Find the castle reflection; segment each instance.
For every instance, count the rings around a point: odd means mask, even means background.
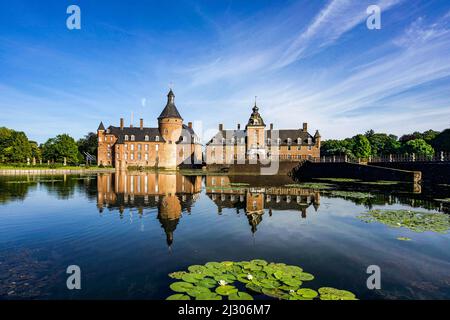
[[[136,208],[141,216],[146,208],[157,208],[158,212],[158,219],[166,234],[167,243],[170,247],[173,242],[173,234],[178,224],[183,212],[190,212],[193,204],[198,198],[201,190],[202,182],[201,176],[185,176],[177,174],[155,173],[139,173],[127,174],[125,171],[120,173],[102,174],[98,176],[97,185],[97,206],[100,213],[102,213],[105,207],[111,210],[118,210],[122,219],[125,208]]]
[[[266,208],[270,217],[272,216],[273,210],[278,211],[282,210],[299,211],[302,218],[307,218],[307,210],[311,205],[317,211],[320,205],[320,194],[318,190],[282,186],[276,187],[254,187],[248,184],[242,183],[233,183],[229,176],[206,176],[206,194],[216,205],[218,209],[218,213],[221,214],[223,208],[235,208],[238,214],[242,209],[248,218],[252,233],[257,232],[257,227],[262,221]]]

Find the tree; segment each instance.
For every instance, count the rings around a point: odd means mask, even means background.
[[[73,138],[66,134],[62,134],[52,138],[48,139],[43,146],[42,154],[45,160],[48,160],[56,162],[63,162],[65,157],[68,163],[75,164],[79,162],[78,154],[78,148],[76,143]]]
[[[372,129],[364,134],[368,139],[370,143],[371,147],[371,156],[377,156],[389,154],[394,154],[398,152],[401,146],[400,142],[396,139],[398,138],[394,135],[388,135],[384,133],[375,133]]]
[[[85,151],[86,152],[92,155],[96,156],[97,154],[98,143],[97,134],[92,132],[89,132],[85,137],[78,140],[77,143],[79,152],[80,152],[83,156]]]
[[[31,157],[36,159],[37,160],[41,160],[42,158],[42,153],[40,148],[37,143],[38,142],[32,141],[30,141],[31,151]]]
[[[432,141],[432,145],[436,151],[441,152],[439,151],[450,152],[450,129],[445,129],[445,130],[435,137],[436,138]]]
[[[24,132],[19,132],[3,127],[0,130],[0,161],[5,162],[26,162],[32,155],[30,142]]]
[[[365,135],[364,135],[358,134],[360,135],[357,135],[352,138],[353,144],[352,148],[354,156],[360,158],[367,158],[372,155],[371,154],[371,146],[369,141]]]
[[[433,147],[427,143],[424,139],[415,139],[407,142],[404,146],[404,152],[408,154],[424,155],[425,156],[431,157],[435,154]]]

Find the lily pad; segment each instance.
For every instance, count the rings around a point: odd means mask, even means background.
[[[281,290],[277,289],[271,289],[263,288],[262,291],[267,296],[279,299],[289,299],[289,297],[287,293]]]
[[[264,266],[268,264],[268,262],[264,260],[260,259],[256,259],[249,261],[253,264],[260,265],[260,266]]]
[[[334,288],[328,287],[323,287],[318,290],[320,294],[320,299],[323,300],[354,300],[356,299],[355,295],[351,292]]]
[[[229,295],[229,300],[254,300],[252,296],[249,294],[245,292],[238,292]]]
[[[169,277],[172,278],[176,279],[181,280],[183,275],[187,274],[187,272],[183,271],[177,271],[179,272],[174,272],[169,274]]]
[[[238,291],[238,289],[233,286],[227,285],[223,285],[225,286],[220,286],[215,289],[216,293],[222,295],[227,296],[231,294],[239,292]]]
[[[204,278],[196,283],[197,286],[199,286],[207,288],[213,288],[217,285],[217,281],[213,279],[209,278]]]
[[[410,241],[413,239],[406,237],[397,237],[397,240],[404,241]]]
[[[246,284],[246,288],[250,290],[258,293],[262,293],[262,287],[261,287],[258,285],[252,282]]]
[[[184,275],[183,274],[182,279],[183,281],[192,283],[196,283],[200,280],[204,278],[205,276],[201,274],[192,273],[188,273]]]
[[[188,270],[192,273],[203,273],[207,268],[205,266],[197,265],[192,265],[188,267]]]
[[[219,281],[224,280],[225,282],[230,283],[234,282],[236,279],[236,277],[231,274],[221,274],[223,275],[218,275],[213,278],[217,281]]]
[[[194,286],[193,288],[185,292],[189,295],[193,297],[196,297],[203,294],[203,295],[211,293],[211,292],[208,288],[200,286]]]
[[[303,288],[296,291],[297,294],[305,298],[308,298],[312,299],[318,296],[318,295],[317,291],[307,288]]]
[[[304,272],[301,273],[297,275],[296,276],[297,279],[304,281],[310,281],[314,279],[314,276],[312,274]]]
[[[185,282],[175,282],[170,285],[171,290],[172,290],[176,292],[186,292],[194,287],[195,286],[191,283]]]
[[[191,300],[189,296],[184,294],[175,294],[173,295],[172,295],[166,298],[166,300]]]
[[[196,296],[196,300],[222,300],[222,296],[217,294],[213,292],[208,292],[210,293],[199,294],[201,295]]]

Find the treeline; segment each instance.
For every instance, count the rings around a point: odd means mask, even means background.
[[[65,158],[67,164],[77,165],[85,162],[85,158],[84,151],[96,157],[97,151],[97,135],[92,132],[88,133],[85,137],[77,141],[67,134],[61,134],[49,139],[45,143],[38,145],[36,141],[29,140],[24,132],[17,131],[4,127],[0,127],[0,163],[26,163],[29,161],[38,163],[42,162],[49,163],[63,163]]]
[[[430,130],[423,132],[416,132],[404,135],[399,138],[395,135],[383,133],[377,133],[372,130],[367,131],[365,134],[359,134],[351,138],[347,138],[342,140],[324,140],[321,146],[321,156],[347,156],[351,158],[366,158],[378,156],[397,155],[411,155],[413,154],[427,157],[431,157],[438,152],[450,152],[450,129],[446,129],[441,132]]]

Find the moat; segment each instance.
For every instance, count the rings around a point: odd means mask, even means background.
[[[0,176],[0,299],[164,299],[171,294],[169,273],[185,269],[194,264],[202,265],[211,261],[240,261],[260,259],[300,266],[317,277],[310,284],[316,288],[327,286],[349,290],[360,299],[450,299],[450,256],[449,211],[450,185],[429,186],[383,182],[346,181],[342,179],[293,182],[289,177],[208,175],[203,176],[163,173],[131,173],[125,174],[103,173],[90,175],[16,176]],[[66,267],[77,264],[81,270],[81,290],[68,290],[66,286]],[[376,264],[381,270],[381,290],[368,290],[366,268]],[[393,212],[398,220],[374,215],[367,218],[368,213]]]

